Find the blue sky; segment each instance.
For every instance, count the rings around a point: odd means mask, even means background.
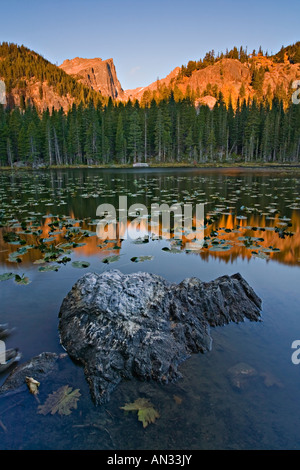
[[[0,40],[22,44],[38,52],[53,63],[61,64],[64,59],[76,57],[90,57],[113,58],[119,79],[124,89],[145,86],[159,78],[163,78],[177,66],[203,57],[208,50],[223,51],[231,49],[234,45],[248,47],[249,52],[262,46],[264,51],[277,52],[282,45],[287,45],[300,40],[300,0],[277,1],[261,0],[240,1],[236,0],[157,0],[151,1],[121,0],[58,0],[11,0],[0,4],[1,19]]]

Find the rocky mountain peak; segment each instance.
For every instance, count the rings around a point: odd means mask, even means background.
[[[67,73],[77,78],[80,82],[96,91],[100,91],[103,96],[109,96],[115,99],[122,99],[124,92],[118,79],[114,63],[112,58],[104,60],[100,58],[85,58],[75,57],[77,58],[65,60],[59,67]]]

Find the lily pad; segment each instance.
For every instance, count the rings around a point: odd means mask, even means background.
[[[216,246],[212,246],[208,249],[211,251],[226,251],[231,249],[233,247],[230,245],[218,245]]]
[[[11,279],[15,277],[15,274],[11,273],[3,273],[5,274],[1,274],[0,277],[0,281],[3,281]]]
[[[37,265],[40,264],[45,264],[46,262],[47,261],[43,258],[39,259],[38,259],[33,262],[33,264]]]
[[[18,253],[16,252],[12,252],[14,253],[10,253],[8,257],[8,261],[17,263],[21,263],[22,261],[22,259],[20,258]]]
[[[53,271],[59,271],[57,270],[61,267],[57,265],[47,265],[45,266],[40,266],[38,270],[38,271],[42,272]]]
[[[24,274],[21,276],[17,274],[16,273],[14,281],[19,285],[27,285],[31,282],[28,277],[27,278]]]
[[[90,265],[90,263],[85,261],[74,261],[73,263],[72,261],[72,266],[76,268],[88,268]]]
[[[107,257],[102,260],[103,263],[110,263],[114,262],[119,261],[120,257],[120,255],[115,255]]]
[[[153,258],[153,256],[149,255],[145,255],[147,256],[132,257],[131,260],[133,262],[142,262],[148,260],[152,260]]]
[[[176,248],[163,247],[162,250],[170,253],[181,253],[181,250]]]

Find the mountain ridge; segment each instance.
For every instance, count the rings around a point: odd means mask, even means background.
[[[71,76],[36,52],[24,46],[19,46],[12,43],[4,42],[0,44],[0,79],[4,81],[6,86],[6,105],[10,108],[19,107],[23,110],[27,104],[33,105],[41,112],[47,109],[62,109],[65,113],[73,104],[87,103],[92,99],[95,104],[103,102],[103,96],[98,92],[93,91],[90,87],[85,86]]]
[[[100,58],[84,58],[76,57],[73,59],[66,59],[59,67],[67,73],[77,78],[80,82],[96,91],[100,91],[103,96],[108,96],[114,99],[123,99],[124,92],[117,76],[116,69],[112,58],[106,59],[104,60]]]
[[[288,101],[292,92],[292,83],[300,77],[300,63],[290,63],[287,59],[282,62],[276,62],[273,58],[262,55],[252,56],[250,62],[243,63],[239,60],[234,58],[223,58],[216,62],[201,69],[192,71],[190,76],[181,76],[180,67],[176,67],[166,78],[156,81],[145,87],[132,90],[125,90],[125,94],[133,100],[137,99],[145,104],[160,95],[164,95],[171,90],[174,94],[176,99],[182,99],[187,95],[198,101],[207,96],[218,99],[220,92],[226,103],[236,104],[238,99],[264,98],[270,101],[275,97]],[[167,86],[169,90],[163,89]]]
[[[177,100],[188,96],[194,101],[196,105],[205,104],[212,108],[221,93],[226,105],[230,103],[235,107],[238,100],[249,99],[268,100],[270,103],[275,96],[287,105],[292,92],[292,83],[300,77],[300,41],[292,45],[282,47],[280,51],[270,56],[259,48],[258,52],[254,51],[249,55],[242,47],[238,50],[235,46],[231,51],[214,56],[214,51],[208,52],[202,61],[190,61],[186,66],[176,67],[165,77],[155,81],[146,86],[123,90],[115,72],[113,81],[117,82],[120,89],[119,93],[107,92],[100,83],[92,88],[101,90],[105,96],[109,96],[118,101],[137,100],[143,105],[149,105],[152,99],[158,100],[163,99],[172,92]],[[85,84],[91,86],[90,78],[86,76],[78,78]],[[76,58],[68,62],[95,60]],[[63,70],[70,72],[66,66]],[[76,73],[75,66],[71,72]]]

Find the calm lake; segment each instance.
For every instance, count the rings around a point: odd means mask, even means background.
[[[41,383],[38,400],[25,388],[14,395],[0,398],[0,449],[191,449],[300,449],[299,429],[300,417],[300,366],[292,362],[292,343],[300,337],[300,174],[289,171],[262,170],[156,169],[102,170],[88,168],[29,172],[0,172],[0,323],[9,323],[15,330],[6,340],[6,348],[19,348],[22,363],[45,351],[64,353],[58,337],[58,314],[62,301],[79,277],[90,271],[99,273],[116,268],[125,273],[144,271],[159,274],[169,281],[178,283],[187,277],[197,277],[206,282],[225,274],[240,273],[263,300],[261,322],[245,322],[211,329],[213,344],[210,353],[193,355],[181,365],[182,379],[173,384],[161,385],[150,382],[131,381],[122,383],[114,392],[109,403],[96,408],[91,400],[82,367],[64,357],[55,383]],[[192,250],[185,239],[168,238],[159,225],[155,234],[148,226],[149,218],[141,218],[139,239],[124,238],[102,241],[97,236],[97,207],[104,203],[115,205],[118,217],[119,196],[127,196],[128,207],[136,202],[150,208],[151,204],[204,204],[207,222],[204,245]],[[65,384],[80,391],[80,398],[70,415],[38,414],[38,407],[54,391]],[[160,416],[144,429],[135,412],[126,412],[120,408],[140,397],[148,398]],[[234,383],[231,368],[245,364],[254,371],[241,385]],[[7,373],[0,374],[0,386],[4,383]]]

